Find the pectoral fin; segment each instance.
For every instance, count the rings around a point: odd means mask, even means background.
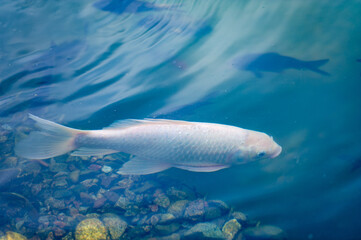
[[[202,166],[198,166],[180,165],[176,165],[178,166],[174,166],[174,167],[185,170],[197,172],[212,172],[217,171],[222,169],[230,167],[227,165],[218,165]]]
[[[134,157],[129,161],[124,164],[119,170],[117,173],[119,174],[126,175],[145,175],[159,172],[167,169],[171,167],[171,165],[163,162],[156,161],[145,159],[140,158],[138,157]]]

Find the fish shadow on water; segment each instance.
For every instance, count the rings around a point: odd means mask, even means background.
[[[263,73],[266,72],[281,73],[288,69],[305,70],[309,70],[324,76],[329,76],[329,73],[319,69],[319,68],[327,63],[330,59],[325,59],[310,61],[305,61],[297,59],[292,57],[281,55],[277,53],[271,52],[270,53],[254,54],[248,54],[240,57],[236,57],[232,62],[233,67],[238,69],[252,72],[257,78],[263,77]]]
[[[50,47],[39,53],[35,53],[17,60],[16,64],[20,66],[20,71],[4,79],[0,83],[0,94],[4,94],[16,84],[26,88],[33,87],[44,86],[44,84],[50,84],[59,81],[58,77],[70,69],[71,63],[77,59],[80,53],[85,47],[85,42],[81,40],[74,40],[56,44],[52,43]]]
[[[77,40],[68,41],[58,44],[52,42],[49,48],[45,49],[41,53],[33,54],[29,56],[19,60],[19,63],[25,65],[26,70],[30,71],[34,71],[45,68],[48,69],[57,69],[65,66],[69,64],[78,57],[79,53],[85,48],[85,41],[76,39]]]
[[[135,13],[151,11],[158,11],[166,9],[167,9],[172,6],[169,6],[157,5],[149,2],[137,0],[99,0],[93,4],[93,7],[104,11],[113,13],[119,15],[123,14],[124,13]]]

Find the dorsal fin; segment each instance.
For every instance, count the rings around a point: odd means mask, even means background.
[[[116,128],[126,128],[131,127],[136,125],[145,124],[170,124],[187,125],[194,124],[191,122],[183,121],[179,120],[159,119],[155,119],[148,118],[141,120],[133,119],[129,119],[116,121],[109,126],[103,129]]]

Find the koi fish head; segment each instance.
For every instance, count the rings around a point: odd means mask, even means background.
[[[242,143],[238,151],[234,156],[237,160],[237,162],[242,163],[258,160],[262,159],[273,158],[277,157],[282,151],[282,147],[277,144],[273,139],[273,138],[264,133],[260,132],[253,131],[249,131],[245,139]]]

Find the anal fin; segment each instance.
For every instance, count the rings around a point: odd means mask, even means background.
[[[159,172],[167,169],[171,167],[171,165],[166,163],[144,159],[138,157],[134,157],[123,165],[119,170],[117,173],[123,175],[145,175]]]
[[[98,156],[110,154],[114,153],[118,152],[120,152],[115,150],[109,149],[100,149],[84,148],[80,148],[70,154],[73,156]]]
[[[196,172],[212,172],[217,171],[222,169],[230,167],[227,165],[217,165],[199,166],[181,165],[177,165],[173,167],[185,170]]]

